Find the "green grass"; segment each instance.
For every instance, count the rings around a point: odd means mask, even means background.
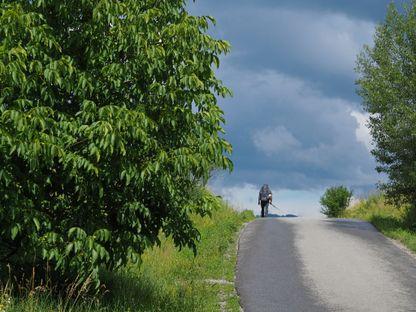
[[[394,206],[385,202],[385,198],[381,195],[372,195],[367,200],[363,200],[353,207],[344,213],[344,217],[365,220],[371,222],[380,232],[389,237],[399,241],[412,251],[416,253],[416,235],[415,218],[411,216],[409,207],[405,206],[399,207]]]
[[[0,293],[0,312],[35,312],[70,311],[79,312],[116,311],[220,311],[220,301],[224,305],[227,311],[239,311],[239,304],[233,285],[226,284],[210,283],[206,280],[224,280],[233,282],[236,259],[236,242],[237,234],[243,223],[253,219],[254,215],[250,212],[238,213],[221,202],[211,217],[194,217],[195,224],[201,233],[201,240],[198,244],[198,254],[195,258],[191,250],[186,249],[179,252],[174,246],[171,240],[163,237],[161,246],[147,251],[143,256],[143,262],[141,266],[132,265],[122,271],[113,273],[107,272],[104,279],[108,292],[98,299],[77,299],[57,298],[47,293],[42,295],[38,292],[18,298],[9,296],[7,289]]]

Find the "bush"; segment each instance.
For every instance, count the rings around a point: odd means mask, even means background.
[[[382,193],[373,195],[366,199],[361,200],[355,205],[345,212],[344,216],[348,218],[355,218],[365,220],[370,222],[379,230],[388,237],[395,239],[401,242],[411,250],[416,253],[416,232],[414,214],[415,209],[408,204],[399,207],[386,199],[385,195]]]
[[[213,169],[229,169],[232,165],[226,154],[231,152],[231,146],[222,137],[223,113],[217,104],[216,96],[225,96],[230,93],[215,76],[213,67],[219,65],[218,56],[230,50],[227,42],[216,40],[206,34],[211,18],[189,16],[185,9],[185,1],[94,1],[18,0],[0,1],[0,266],[10,263],[14,272],[34,267],[37,276],[48,268],[64,284],[76,278],[80,281],[92,280],[99,286],[99,268],[114,269],[131,261],[136,262],[146,248],[159,242],[158,235],[161,230],[173,238],[176,245],[194,247],[199,235],[189,216],[192,211],[203,215],[209,212],[211,199],[202,189]]]
[[[350,202],[353,193],[344,186],[337,186],[335,187],[331,187],[326,190],[324,194],[320,200],[320,204],[323,206],[320,212],[326,215],[326,216],[331,218],[334,217],[340,217],[345,210],[348,206]]]

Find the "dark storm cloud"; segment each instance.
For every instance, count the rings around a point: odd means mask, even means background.
[[[238,16],[226,18],[225,26],[232,41],[235,53],[230,61],[236,65],[255,70],[263,70],[272,68],[291,75],[299,76],[316,84],[325,92],[333,95],[347,97],[351,99],[356,98],[354,82],[355,78],[354,70],[356,55],[360,50],[363,44],[371,41],[374,25],[369,22],[350,18],[344,15],[292,10],[278,8],[272,9],[259,8],[255,9],[248,9],[240,8]]]
[[[379,178],[374,171],[375,164],[368,150],[369,138],[364,125],[366,116],[360,112],[360,100],[355,94],[355,59],[364,44],[371,44],[373,31],[377,22],[383,19],[389,1],[381,0],[349,1],[303,1],[299,0],[259,1],[238,0],[218,1],[201,1],[189,5],[193,13],[201,15],[213,15],[218,23],[212,33],[217,37],[231,41],[233,48],[231,55],[225,58],[218,75],[234,90],[235,97],[221,102],[226,114],[228,139],[234,146],[233,158],[235,165],[235,172],[221,181],[221,185],[233,188],[237,185],[260,184],[266,181],[278,188],[298,190],[321,189],[334,184],[344,184],[362,190],[372,188]]]
[[[227,121],[227,131],[234,146],[235,171],[226,182],[232,184],[243,181],[258,184],[266,180],[281,188],[299,189],[322,188],[328,185],[344,183],[359,188],[373,183],[377,178],[374,172],[374,163],[364,142],[358,142],[357,135],[358,122],[352,115],[355,105],[349,101],[325,95],[300,79],[291,77],[272,71],[255,73],[249,70],[235,70],[225,67],[223,79],[230,82],[236,96],[224,104]]]
[[[286,5],[290,2],[272,1],[255,2],[249,1],[225,1],[215,4],[201,1],[192,6],[196,13],[213,15],[218,21],[215,34],[230,41],[233,47],[233,52],[230,62],[234,62],[236,66],[242,66],[256,70],[273,68],[283,72],[302,77],[320,85],[321,89],[330,94],[356,99],[354,80],[354,70],[356,55],[361,48],[362,44],[370,41],[375,24],[370,20],[362,20],[354,16],[350,16],[340,10],[331,11],[327,7],[324,11],[314,10],[308,10],[308,6]]]
[[[280,8],[286,8],[298,10],[311,10],[321,12],[332,12],[341,13],[362,19],[375,21],[376,22],[383,20],[388,6],[392,2],[400,8],[409,1],[403,0],[397,0],[393,1],[389,0],[238,0],[240,1],[232,0],[224,1],[216,0],[197,0],[195,3],[203,8],[218,8],[218,11],[233,9],[237,9],[242,6],[251,7],[262,7],[267,9]]]

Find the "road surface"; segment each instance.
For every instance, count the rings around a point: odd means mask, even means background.
[[[268,218],[255,220],[247,225],[240,236],[236,277],[236,286],[244,312],[283,311],[323,312],[327,311],[382,312],[416,311],[416,258],[398,245],[381,234],[370,224],[362,221],[293,218]]]

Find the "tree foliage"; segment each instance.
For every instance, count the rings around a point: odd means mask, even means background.
[[[374,39],[374,47],[366,46],[358,59],[357,71],[361,75],[358,81],[359,93],[363,99],[365,109],[370,115],[369,125],[375,145],[373,153],[378,163],[377,171],[387,174],[389,181],[381,185],[382,189],[386,191],[387,196],[398,203],[405,201],[416,203],[416,75],[416,1],[413,1],[400,13],[393,4],[389,8],[386,19],[382,24],[377,27]]]
[[[211,197],[201,189],[213,169],[231,169],[232,164],[226,155],[231,152],[231,145],[222,138],[223,113],[217,104],[217,97],[227,96],[230,92],[214,74],[214,68],[219,66],[219,55],[229,51],[229,43],[213,38],[206,33],[210,24],[215,21],[210,17],[197,17],[187,14],[184,0],[145,0],[141,1],[91,0],[74,1],[58,0],[30,0],[10,1],[0,0],[0,262],[20,267],[31,265],[44,268],[46,262],[61,276],[91,277],[99,284],[98,269],[104,267],[111,269],[121,266],[128,261],[137,261],[144,249],[157,243],[160,230],[172,236],[177,246],[194,248],[198,233],[189,218],[191,212],[202,214],[209,212]]]
[[[344,186],[334,186],[336,187],[331,187],[327,189],[323,195],[320,200],[320,204],[322,205],[321,213],[325,214],[326,216],[331,218],[336,217],[340,217],[350,203],[351,198],[353,193]]]

